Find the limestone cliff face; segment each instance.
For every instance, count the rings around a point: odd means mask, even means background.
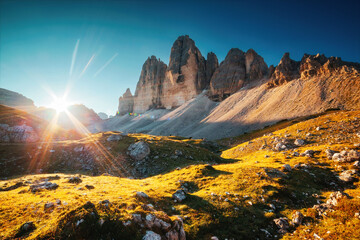
[[[212,76],[219,66],[218,59],[215,53],[211,52],[210,51],[207,55],[206,64],[206,70],[205,68],[206,74],[206,86],[208,86],[210,85],[210,81]]]
[[[220,65],[213,75],[210,82],[211,95],[216,98],[218,97],[220,101],[221,100],[240,89],[243,85],[245,80],[246,74],[245,53],[237,48],[232,48],[228,53],[224,61]]]
[[[168,66],[160,60],[154,56],[150,56],[143,65],[140,77],[137,85],[135,94],[134,99],[134,104],[133,111],[137,113],[142,113],[152,108],[158,108],[162,107],[162,87],[165,77],[166,70]]]
[[[208,83],[206,79],[206,62],[199,50],[195,45],[195,42],[186,35],[184,36],[180,36],[174,43],[171,50],[170,59],[162,89],[162,103],[165,108],[169,109],[180,106],[182,104],[198,95],[202,90],[206,88]]]
[[[180,106],[187,101],[196,97],[205,89],[211,89],[207,94],[212,100],[218,101],[222,101],[242,88],[245,90],[266,82],[266,88],[272,88],[286,83],[295,79],[308,79],[314,77],[329,77],[338,74],[356,75],[360,68],[360,64],[345,62],[338,58],[332,57],[328,58],[323,55],[313,55],[305,54],[301,61],[296,61],[291,59],[289,53],[285,53],[277,67],[272,66],[268,67],[263,58],[250,48],[246,53],[237,48],[232,48],[228,53],[225,59],[219,64],[217,57],[213,52],[207,53],[207,59],[204,58],[196,46],[194,41],[186,35],[179,37],[174,43],[172,47],[168,66],[154,56],[149,57],[144,63],[134,97],[129,90],[119,99],[119,116],[131,112],[142,113],[150,109],[157,109],[161,108],[172,109]]]
[[[263,58],[256,53],[252,48],[245,53],[237,48],[232,48],[228,53],[224,61],[220,65],[213,75],[210,82],[210,88],[211,90],[210,97],[215,100],[222,100],[229,96],[237,91],[247,83],[253,81],[266,77],[268,70],[267,64],[264,62]]]
[[[305,80],[314,77],[330,77],[334,75],[356,75],[359,73],[360,65],[359,63],[346,62],[337,57],[332,57],[328,58],[323,55],[318,54],[314,55],[304,54],[304,55],[301,61],[295,61],[290,58],[288,53],[285,53],[279,64],[273,71],[267,84],[267,87],[270,88],[275,87],[296,79],[300,79]]]
[[[275,67],[274,71],[271,76],[270,79],[269,84],[268,82],[269,87],[280,85],[281,85],[292,80],[300,77],[299,71],[300,63],[291,59],[289,53],[285,53],[280,61],[279,66]]]
[[[127,88],[126,92],[119,98],[118,115],[124,115],[128,113],[132,113],[133,112],[134,104],[134,98],[129,88]]]
[[[245,56],[246,74],[246,79],[250,80],[251,81],[260,79],[267,76],[268,71],[268,67],[263,58],[259,55],[252,49],[250,49],[246,52]]]

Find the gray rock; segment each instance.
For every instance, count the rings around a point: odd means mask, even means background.
[[[58,188],[59,186],[58,184],[50,182],[43,182],[43,183],[31,185],[30,187],[30,191],[34,193],[43,189],[50,190],[54,190]]]
[[[356,168],[360,168],[360,161],[355,161],[357,162],[354,162],[353,166],[358,167]]]
[[[186,199],[186,194],[184,190],[177,190],[172,196],[173,198],[179,202],[181,202]]]
[[[184,155],[182,154],[184,153],[180,150],[175,150],[175,155],[180,156]]]
[[[297,146],[301,146],[305,145],[305,141],[301,139],[296,139],[294,142],[295,145]]]
[[[354,176],[356,176],[356,170],[347,170],[343,172],[339,175],[339,179],[345,182],[348,182],[349,183],[354,181],[355,180]]]
[[[137,161],[144,159],[146,157],[150,154],[150,150],[149,146],[146,142],[142,141],[140,141],[132,144],[128,147],[129,155],[131,158]]]
[[[113,134],[111,135],[107,138],[107,140],[108,142],[113,141],[120,141],[122,138],[123,137],[119,134]]]
[[[141,198],[149,198],[149,197],[146,193],[142,192],[136,192],[136,197]]]
[[[334,151],[330,149],[326,149],[325,152],[327,156],[328,159],[332,159],[332,158],[335,153]]]
[[[54,210],[55,204],[52,202],[48,202],[50,203],[45,203],[44,206],[44,211],[47,212],[52,210],[53,208]]]
[[[82,182],[81,178],[76,176],[74,177],[69,177],[71,178],[67,181],[70,183],[78,184]]]
[[[126,92],[119,98],[118,115],[123,115],[128,114],[133,112],[134,104],[134,98],[129,88],[127,88]]]
[[[301,153],[301,156],[312,157],[314,156],[315,151],[311,150],[306,150],[305,152]]]
[[[302,213],[298,211],[297,211],[293,213],[292,218],[292,225],[293,225],[297,226],[302,224],[302,221],[304,217]]]
[[[152,231],[146,231],[146,235],[141,239],[144,240],[161,240],[161,236],[158,234]]]
[[[132,218],[134,222],[139,224],[140,222],[141,224],[142,220],[141,214],[132,214]]]
[[[273,220],[275,224],[279,229],[280,234],[281,233],[285,233],[288,232],[290,226],[289,225],[288,219],[286,218],[278,218]]]
[[[340,191],[335,192],[331,193],[326,203],[327,204],[332,207],[333,206],[337,206],[340,199],[346,198],[350,197],[348,195]]]
[[[285,164],[281,167],[286,171],[288,171],[288,172],[292,170],[291,166],[289,164]]]

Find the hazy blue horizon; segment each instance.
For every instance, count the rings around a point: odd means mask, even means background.
[[[52,99],[45,89],[51,89],[57,96],[61,96],[70,82],[71,88],[68,98],[70,102],[81,103],[98,112],[116,113],[118,99],[128,87],[134,92],[144,61],[153,54],[168,64],[172,44],[178,36],[187,34],[193,39],[204,57],[212,50],[222,62],[230,48],[237,47],[244,51],[252,48],[263,57],[268,65],[277,65],[284,53],[289,51],[291,59],[300,60],[304,53],[314,54],[321,53],[327,56],[337,56],[346,61],[360,62],[360,1],[318,1],[314,3],[310,1],[240,1],[235,3],[231,1],[183,1],[179,2],[157,1],[36,1],[0,0],[0,87],[18,92],[33,100],[37,106],[48,106]]]

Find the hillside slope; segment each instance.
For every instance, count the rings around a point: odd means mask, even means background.
[[[161,111],[162,115],[148,121],[141,120],[143,117],[128,116],[116,117],[108,121],[108,125],[104,124],[102,130],[108,131],[115,130],[129,132],[144,132],[155,135],[177,135],[185,137],[204,138],[212,140],[235,136],[271,125],[284,119],[288,119],[320,113],[330,109],[346,109],[348,110],[360,108],[360,76],[358,72],[352,73],[345,72],[340,74],[329,77],[314,77],[306,79],[297,79],[274,88],[268,89],[267,84],[259,84],[241,89],[220,103],[213,102],[207,98],[205,93],[200,94],[197,98],[192,99],[173,111],[169,112],[165,110],[152,110],[147,112],[142,116],[152,115],[152,111]]]
[[[360,111],[355,111],[332,113],[302,122],[241,144],[223,152],[222,157],[238,160],[232,163],[208,165],[198,164],[140,180],[107,176],[92,177],[88,176],[56,174],[46,175],[31,175],[0,182],[0,239],[151,239],[150,235],[158,239],[210,239],[215,236],[221,239],[312,239],[316,238],[333,239],[360,239],[358,228],[360,221],[359,214],[360,204],[359,166],[360,152]],[[122,145],[121,141],[112,144]]]

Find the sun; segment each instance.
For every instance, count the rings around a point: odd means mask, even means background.
[[[55,109],[57,113],[63,112],[67,110],[67,108],[69,105],[69,103],[65,100],[67,99],[61,98],[55,98],[51,105],[51,108]]]

